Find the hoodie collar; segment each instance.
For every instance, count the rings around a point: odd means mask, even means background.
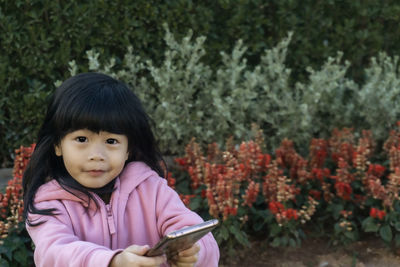
[[[122,194],[129,194],[139,185],[144,181],[151,176],[157,174],[148,166],[142,162],[129,162],[125,167],[117,179],[115,185],[117,191],[119,187]],[[81,192],[73,189],[71,189],[71,192],[66,191],[54,178],[48,182],[40,187],[37,192],[35,199],[35,203],[52,200],[69,200],[79,202],[87,208],[89,202],[87,196]]]

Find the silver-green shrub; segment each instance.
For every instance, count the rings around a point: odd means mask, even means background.
[[[374,134],[377,138],[382,140],[400,117],[400,79],[399,58],[398,56],[390,57],[385,53],[381,53],[376,57],[372,57],[370,66],[365,71],[366,80],[358,94],[359,106],[359,110],[360,114],[364,119],[366,123],[366,127],[371,128]]]
[[[366,82],[361,87],[345,75],[351,63],[342,60],[343,53],[338,52],[336,57],[329,58],[318,71],[307,67],[309,75],[307,82],[290,83],[291,72],[285,65],[286,56],[292,33],[272,48],[265,51],[256,67],[248,66],[244,54],[247,48],[240,39],[235,45],[231,53],[221,52],[222,64],[216,68],[204,64],[202,59],[207,56],[204,46],[205,36],[193,39],[191,31],[179,43],[165,25],[166,33],[164,38],[167,45],[164,55],[164,60],[159,64],[141,59],[130,46],[123,61],[117,65],[115,58],[104,64],[99,63],[100,54],[93,50],[87,52],[90,70],[109,74],[126,82],[142,100],[147,111],[155,122],[155,129],[162,151],[166,154],[183,153],[183,148],[193,136],[201,143],[206,144],[214,141],[222,145],[229,136],[242,140],[249,137],[252,122],[260,125],[266,134],[266,142],[269,149],[275,149],[283,138],[291,138],[300,148],[307,148],[311,137],[327,137],[334,127],[354,127],[360,129],[372,128],[379,139],[383,138],[388,129],[396,122],[399,114],[396,109],[399,96],[398,57],[391,58],[384,54],[372,59],[371,64],[366,70]],[[72,60],[69,71],[74,74],[80,70]]]
[[[299,125],[298,131],[290,134],[293,139],[305,142],[309,141],[311,136],[316,137],[328,137],[333,128],[338,127],[352,127],[356,117],[356,107],[357,105],[355,96],[358,91],[358,85],[345,76],[350,64],[347,60],[342,64],[342,53],[338,52],[337,56],[333,58],[329,57],[320,70],[314,70],[311,68],[306,68],[309,74],[308,83],[296,83],[295,87],[300,95],[296,104],[299,108],[298,113],[293,118]]]

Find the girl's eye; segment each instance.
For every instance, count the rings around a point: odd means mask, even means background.
[[[81,143],[83,143],[87,141],[87,138],[83,136],[80,136],[75,139],[75,140]]]
[[[116,139],[110,138],[108,139],[107,139],[106,143],[109,144],[117,144],[118,142]]]

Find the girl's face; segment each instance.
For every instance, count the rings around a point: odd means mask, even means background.
[[[57,156],[62,156],[65,167],[71,176],[82,185],[89,188],[101,188],[110,182],[120,174],[129,155],[128,148],[128,140],[127,136],[103,131],[96,133],[86,129],[81,129],[67,134],[55,148],[55,152]]]

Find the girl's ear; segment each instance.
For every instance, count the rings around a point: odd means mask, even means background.
[[[62,156],[62,151],[60,145],[55,145],[54,147],[56,156]]]

